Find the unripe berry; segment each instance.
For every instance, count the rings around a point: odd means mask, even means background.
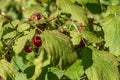
[[[24,50],[26,50],[24,51],[28,53],[32,52],[32,47],[29,45],[25,45]]]
[[[34,20],[40,20],[41,17],[39,13],[35,13],[30,16],[30,20],[36,19]]]
[[[36,47],[40,47],[42,45],[42,41],[40,36],[34,36],[32,39],[32,41]]]

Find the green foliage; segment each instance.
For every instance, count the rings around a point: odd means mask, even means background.
[[[11,64],[5,60],[3,59],[1,60],[0,61],[0,65],[1,63],[0,68],[0,75],[3,79],[8,80],[15,80],[15,73],[13,68]]]
[[[43,44],[42,44],[45,49],[46,52],[51,55],[51,61],[54,66],[59,66],[61,68],[66,66],[70,64],[75,61],[77,57],[76,53],[73,48],[72,43],[70,40],[70,38],[63,34],[55,30],[51,31],[48,30],[44,31],[41,35],[41,39],[42,37]]]
[[[71,30],[70,35],[72,38],[71,40],[74,46],[79,44],[80,40],[81,40],[82,36],[79,32],[72,31]]]
[[[18,54],[23,50],[21,49],[23,49],[25,44],[27,41],[27,36],[23,36],[19,38],[15,41],[15,46],[14,44],[13,49],[17,55]],[[23,41],[22,42],[22,40],[23,40]]]
[[[104,51],[100,51],[96,49],[95,49],[92,47],[88,48],[85,48],[83,52],[83,64],[85,68],[85,72],[88,76],[89,79],[94,80],[119,80],[119,76],[118,67],[117,69],[118,64],[117,60],[113,55],[109,53]],[[87,62],[89,61],[90,63]]]
[[[115,55],[118,56],[120,55],[120,47],[119,42],[120,44],[120,38],[119,40],[120,36],[119,37],[120,33],[120,31],[119,33],[120,27],[119,28],[120,23],[119,25],[120,19],[119,21],[119,16],[115,15],[117,16],[111,15],[107,17],[106,21],[103,25],[103,28],[105,35],[106,46],[109,47],[110,52]]]
[[[81,76],[85,73],[84,72],[82,64],[82,61],[80,60],[76,60],[73,65],[70,66],[65,72],[65,76],[69,77],[71,80],[79,80],[80,76]]]
[[[21,23],[20,25],[19,23],[17,30],[18,32],[22,32],[30,28],[30,25],[26,23]]]
[[[0,58],[0,80],[58,80],[120,80],[120,40],[120,0],[0,0]],[[34,36],[38,36],[33,40],[32,40]],[[39,46],[35,46],[38,44]]]
[[[85,25],[88,23],[87,18],[84,11],[80,6],[76,5],[70,1],[68,0],[57,0],[57,4],[59,8],[61,8],[63,12],[67,13],[67,12],[71,14],[72,18],[72,19],[76,20],[80,23],[83,23]]]

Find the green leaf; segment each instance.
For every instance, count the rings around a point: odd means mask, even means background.
[[[41,0],[42,3],[47,3],[51,2],[51,0]]]
[[[1,14],[0,17],[0,30],[2,26],[4,21],[5,21],[5,19]]]
[[[33,61],[35,57],[35,56],[34,52],[30,52],[32,53],[26,55],[25,58],[30,61]]]
[[[28,80],[26,74],[17,72],[16,75],[15,80]]]
[[[105,51],[101,51],[96,49],[92,47],[88,48],[84,48],[83,55],[83,64],[85,71],[85,72],[87,75],[89,80],[120,80],[118,69],[118,62],[116,58],[117,57],[115,57],[110,53]]]
[[[102,5],[100,0],[89,0],[85,5],[88,10],[92,13],[95,14],[100,14],[102,11]]]
[[[24,70],[25,75],[26,74],[27,74],[27,78],[31,78],[33,75],[35,70],[35,66],[33,65],[28,67]]]
[[[3,39],[6,39],[13,38],[17,35],[17,31],[10,31],[12,32],[7,32],[7,33],[3,35]],[[8,28],[8,30],[9,30],[9,29]]]
[[[15,80],[15,73],[13,68],[11,64],[5,60],[3,59],[1,60],[0,61],[0,76],[2,76],[3,80]]]
[[[41,74],[42,76],[41,72],[42,73],[44,67],[50,64],[50,55],[45,52],[43,48],[42,47],[39,53],[40,55],[36,58],[33,60],[33,62],[35,66],[35,70],[33,76],[32,75],[31,80],[36,80]]]
[[[84,73],[83,66],[82,65],[82,61],[80,60],[76,60],[76,62],[75,62],[66,70],[64,75],[68,77],[69,79],[74,80],[79,80],[80,79],[80,75],[81,77]]]
[[[61,68],[67,66],[76,60],[77,56],[75,51],[74,51],[72,43],[70,39],[70,38],[63,34],[55,30],[51,31],[47,30],[45,31],[41,34],[42,42],[43,40],[42,45],[47,53],[51,55],[51,61],[54,66],[59,66]]]
[[[12,62],[14,68],[16,72],[20,70],[21,71],[23,72],[27,67],[27,66],[23,60],[23,58],[19,56],[17,56],[17,55],[13,57],[11,62]]]
[[[80,23],[84,23],[82,24],[85,25],[89,22],[88,21],[84,11],[81,7],[76,5],[69,0],[57,0],[56,2],[59,8],[61,8],[63,12],[70,13],[72,15],[72,19],[76,20]]]
[[[20,22],[20,20],[16,19],[17,20],[13,20],[11,23],[13,27],[16,27]]]
[[[70,0],[74,3],[77,2],[83,4],[84,3],[85,4],[90,0]]]
[[[30,28],[30,25],[27,23],[22,23],[18,25],[17,30],[18,32],[22,32]]]
[[[112,6],[108,6],[107,11],[105,14],[107,16],[112,15],[110,14],[114,15],[118,14],[119,16],[120,10],[120,6],[119,5],[115,6],[111,5]]]
[[[27,37],[28,39],[32,39],[32,38],[35,34],[35,29],[30,29],[30,31],[24,31],[24,34],[28,36]]]
[[[23,15],[27,18],[31,18],[29,17],[34,13],[40,13],[41,11],[41,7],[39,6],[34,6],[27,8],[23,11]]]
[[[52,76],[49,74],[53,74],[57,76],[55,77],[59,78],[57,79],[60,80],[63,75],[64,75],[64,71],[55,67],[51,67],[50,69],[49,67],[48,73],[47,77],[48,76],[48,79],[50,79],[49,76]],[[50,77],[53,79],[50,80],[54,79],[54,77]]]
[[[102,4],[107,5],[119,5],[120,4],[119,0],[113,0],[115,1],[111,0],[100,0]]]
[[[4,29],[12,28],[16,28],[16,26],[21,22],[18,20],[14,20],[10,22],[11,23],[6,24],[2,27],[4,27]]]
[[[72,31],[71,30],[70,35],[72,37],[71,41],[72,40],[73,45],[78,45],[79,44],[82,37],[82,35],[78,32]]]
[[[90,42],[95,43],[103,41],[95,35],[95,34],[91,32],[86,30],[82,30],[82,32],[81,32],[83,37],[89,41]]]
[[[16,40],[15,41],[15,45],[14,43],[13,49],[16,54],[18,54],[23,50],[24,46],[27,41],[27,36],[23,36],[21,37]]]
[[[3,32],[3,28],[1,28],[0,31],[0,40],[2,38]]]
[[[106,47],[109,47],[110,52],[115,55],[118,56],[120,55],[120,16],[115,15],[117,16],[112,15],[108,17],[107,16],[107,20],[106,18],[104,25],[103,23],[103,28],[104,32],[105,36],[104,34],[106,45],[105,43]]]

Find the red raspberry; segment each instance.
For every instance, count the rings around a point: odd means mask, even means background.
[[[36,47],[40,47],[42,45],[42,41],[40,36],[34,36],[32,39],[32,41]]]
[[[26,45],[24,48],[25,52],[29,53],[32,52],[32,47],[30,45]]]

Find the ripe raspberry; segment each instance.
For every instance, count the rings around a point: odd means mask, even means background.
[[[24,51],[28,53],[32,52],[32,47],[29,45],[25,45],[24,50],[26,50]]]
[[[42,42],[41,37],[37,36],[34,36],[32,39],[32,41],[36,47],[40,47],[42,44]]]

